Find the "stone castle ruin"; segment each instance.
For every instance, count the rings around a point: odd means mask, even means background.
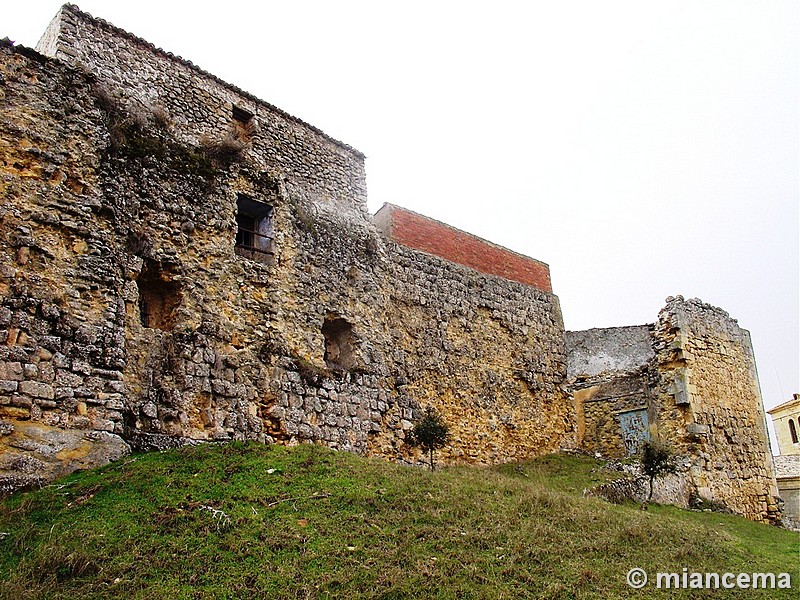
[[[403,439],[423,407],[437,407],[451,426],[452,444],[442,452],[444,461],[483,464],[523,459],[572,447],[623,458],[651,436],[669,440],[686,458],[685,491],[755,520],[774,521],[776,488],[749,334],[724,312],[695,300],[671,298],[653,325],[565,333],[558,298],[552,293],[548,266],[399,207],[388,204],[373,217],[367,212],[364,155],[312,126],[115,26],[66,5],[54,19],[34,51],[5,42],[0,49],[0,396],[0,483],[7,492],[118,457],[131,450],[157,449],[205,440],[247,440],[291,444],[307,441],[392,460],[418,460]]]

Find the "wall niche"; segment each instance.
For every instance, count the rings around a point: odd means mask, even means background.
[[[182,296],[180,283],[172,280],[170,273],[162,269],[156,262],[147,261],[136,281],[139,295],[139,300],[138,304],[140,321],[143,327],[165,331],[171,331],[175,324],[177,309],[181,302]]]
[[[340,317],[328,316],[323,323],[322,332],[325,339],[325,353],[324,358],[328,368],[335,371],[347,371],[353,368],[356,363],[354,338],[352,324]]]

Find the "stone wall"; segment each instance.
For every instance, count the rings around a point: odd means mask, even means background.
[[[125,305],[109,284],[111,262],[102,257],[109,254],[107,223],[95,219],[101,207],[101,181],[98,174],[106,128],[86,77],[25,49],[13,50],[7,43],[0,48],[0,198],[0,352],[0,487],[11,489],[63,473],[62,465],[90,455],[97,462],[124,454],[126,446],[117,435],[123,432]],[[58,435],[65,427],[77,431],[79,435]],[[52,444],[44,443],[49,431]],[[19,421],[35,423],[35,428]]]
[[[67,5],[42,39],[40,49],[56,59],[5,43],[0,46],[0,344],[0,489],[7,491],[124,454],[128,448],[147,449],[205,440],[251,440],[292,444],[306,441],[412,463],[421,457],[403,442],[421,408],[436,406],[453,428],[453,442],[443,453],[445,462],[487,463],[526,458],[577,444],[609,454],[622,455],[619,433],[647,416],[646,433],[667,439],[688,459],[692,485],[698,494],[755,520],[775,518],[774,484],[750,339],[724,312],[696,301],[670,299],[655,325],[569,334],[570,373],[560,308],[548,279],[528,285],[446,260],[402,238],[410,248],[380,234],[367,213],[363,155],[286,113],[131,35]],[[246,217],[268,238],[264,247],[247,243]],[[438,223],[457,239],[478,239]]]
[[[58,460],[57,452],[22,437],[28,423],[81,433],[80,444],[99,444],[98,431],[141,450],[198,440],[248,439],[292,444],[307,441],[399,460],[419,460],[403,440],[420,407],[436,405],[453,426],[454,440],[444,460],[489,463],[536,455],[573,444],[572,407],[560,385],[567,371],[558,298],[525,285],[482,274],[381,238],[364,207],[363,156],[325,135],[214,80],[187,78],[179,90],[158,78],[179,80],[189,64],[142,46],[143,42],[67,8],[60,15],[62,26],[93,35],[114,60],[96,75],[86,71],[101,50],[53,44],[76,68],[21,48],[2,46],[0,67],[4,82],[0,126],[3,204],[0,253],[0,395],[1,434],[21,454],[4,466],[9,475],[29,458]],[[237,204],[243,196],[270,205],[274,234],[269,255],[257,256],[237,248]],[[192,130],[196,118],[223,127],[234,104],[251,108],[260,125],[223,153]],[[140,58],[146,83],[128,72]]]
[[[654,356],[652,345],[652,326],[648,325],[605,328],[596,328],[583,331],[569,331],[565,332],[568,355],[568,377],[582,382],[606,374],[634,372],[648,365]]]
[[[783,505],[783,524],[788,527],[800,532],[800,454],[774,456],[774,462],[776,478],[778,489]]]
[[[563,323],[557,298],[532,287],[488,275],[397,245],[389,244],[392,254],[391,309],[388,316],[393,348],[391,360],[403,393],[441,410],[453,427],[453,445],[444,453],[460,461],[477,462],[497,462],[511,458],[520,459],[542,450],[555,451],[561,447],[574,445],[574,415],[567,395],[562,388],[566,370]]]
[[[76,66],[99,77],[106,92],[151,113],[155,112],[168,122],[172,133],[179,142],[196,145],[201,141],[208,145],[246,141],[250,158],[262,167],[279,171],[285,176],[290,194],[297,200],[325,200],[315,208],[348,213],[352,211],[366,212],[366,187],[362,153],[328,136],[318,129],[199,68],[190,62],[163,50],[101,19],[94,18],[72,5],[64,5],[36,47],[40,52]],[[234,106],[253,117],[247,124],[235,119]],[[345,224],[350,221],[346,217],[339,222]]]
[[[726,312],[695,299],[686,301],[679,296],[669,298],[655,325],[567,333],[569,387],[574,390],[579,443],[587,449],[613,457],[623,456],[631,450],[622,442],[631,429],[625,430],[621,417],[638,409],[645,424],[642,438],[665,440],[682,460],[684,476],[690,485],[679,485],[675,489],[755,520],[777,521],[776,487],[768,443],[765,418],[749,335]],[[693,498],[675,497],[673,503],[689,505]]]
[[[651,385],[648,368],[654,354],[652,347],[652,326],[632,326],[582,331],[569,331],[565,333],[568,356],[568,377],[573,395],[577,420],[577,439],[581,448],[613,458],[622,458],[639,450],[635,440],[631,440],[626,448],[620,415],[643,409],[649,414]]]
[[[695,299],[685,301],[680,296],[667,299],[654,329],[655,368],[659,381],[654,400],[660,437],[670,440],[678,451],[691,457],[691,475],[699,496],[751,519],[777,521],[778,511],[775,499],[777,491],[767,433],[766,421],[749,333],[724,311]]]

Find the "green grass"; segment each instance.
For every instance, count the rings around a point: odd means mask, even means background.
[[[7,598],[479,598],[571,598],[666,597],[675,591],[631,590],[624,581],[629,568],[640,567],[647,571],[750,572],[792,572],[793,590],[743,590],[742,597],[798,597],[799,535],[722,514],[684,511],[669,507],[614,506],[582,495],[582,489],[605,479],[595,460],[563,455],[490,468],[461,467],[429,472],[306,445],[295,447],[232,444],[199,447],[135,456],[98,470],[77,474],[39,491],[14,496],[0,506],[0,597]],[[702,592],[714,597],[728,596],[731,591]]]

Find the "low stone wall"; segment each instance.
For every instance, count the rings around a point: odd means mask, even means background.
[[[621,463],[612,461],[604,468],[610,471],[615,471],[625,474],[618,479],[584,490],[584,496],[600,497],[610,502],[619,504],[627,502],[666,504],[687,508],[697,508],[703,505],[702,500],[698,497],[690,476],[687,474],[688,464],[684,463],[677,464],[675,473],[664,474],[656,478],[652,484],[652,497],[650,493],[650,482],[648,477],[642,473],[641,465],[637,463]],[[716,510],[724,510],[723,507],[717,506]]]
[[[627,412],[643,409],[648,412],[650,405],[650,380],[648,366],[654,355],[651,343],[651,327],[647,325],[578,331],[568,331],[565,335],[567,349],[568,377],[573,396],[577,418],[578,442],[581,448],[613,458],[621,458],[639,450],[636,441],[630,440],[627,448],[619,415]]]
[[[783,523],[785,527],[800,531],[800,454],[773,456],[778,490],[783,503],[782,507]]]

